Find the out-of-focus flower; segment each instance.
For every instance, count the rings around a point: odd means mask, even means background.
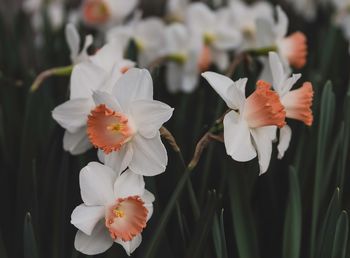
[[[203,57],[208,57],[210,56],[213,62],[222,70],[226,69],[229,63],[229,60],[227,51],[237,48],[241,42],[241,35],[237,29],[230,24],[230,12],[225,8],[219,10],[215,12],[210,10],[208,6],[202,3],[195,3],[188,6],[186,17],[186,23],[190,30],[196,33],[201,35],[204,43],[203,52],[204,50]],[[208,59],[203,62],[205,64],[212,61]]]
[[[153,85],[151,76],[147,70],[132,68],[127,72],[117,81],[110,94],[105,92],[98,91],[94,92],[93,97],[95,106],[90,113],[87,123],[87,130],[88,136],[92,144],[99,149],[99,157],[102,162],[120,173],[128,167],[135,173],[147,176],[152,176],[164,172],[167,164],[167,152],[160,138],[159,128],[172,116],[173,109],[161,102],[153,100]]]
[[[312,84],[309,82],[305,82],[302,87],[295,90],[290,90],[293,86],[301,76],[301,74],[293,74],[290,78],[288,73],[285,72],[282,64],[278,55],[274,52],[269,52],[269,61],[272,74],[273,82],[273,87],[280,97],[282,105],[285,107],[286,113],[286,117],[298,120],[304,122],[306,125],[311,126],[313,121],[313,116],[311,108],[312,104],[313,97],[313,93]],[[292,133],[291,128],[287,125],[283,126],[285,127],[280,128],[280,135],[278,147],[278,158],[282,158],[285,152],[288,148]]]
[[[111,91],[112,87],[121,76],[123,72],[134,65],[131,61],[123,59],[123,53],[117,42],[113,42],[106,45],[98,51],[96,55],[89,57],[87,61],[82,62],[74,66],[71,77],[70,86],[70,100],[56,107],[52,112],[53,118],[66,130],[63,141],[63,146],[65,150],[75,155],[80,154],[92,147],[86,133],[86,122],[91,109],[95,106],[92,97],[92,92],[96,90]]]
[[[242,41],[240,47],[241,50],[251,49],[257,47],[257,34],[256,21],[261,18],[266,19],[272,19],[273,15],[273,10],[272,5],[264,1],[260,1],[250,5],[248,5],[244,2],[240,0],[231,0],[229,4],[230,20],[232,21],[230,24],[231,27],[236,27],[240,32],[242,36]]]
[[[167,66],[166,75],[168,90],[173,93],[178,91],[191,92],[194,90],[198,82],[199,74],[200,71],[203,67],[206,60],[200,59],[201,53],[202,55],[203,42],[200,34],[190,34],[189,30],[183,25],[179,23],[175,23],[168,26],[166,30],[166,42],[167,48],[166,52],[169,60],[166,65]]]
[[[316,17],[317,11],[317,7],[318,1],[312,0],[287,0],[288,3],[294,8],[295,12],[302,16],[307,20],[309,21],[313,21]]]
[[[93,26],[110,26],[114,24],[120,23],[135,9],[138,4],[139,0],[126,0],[128,1],[122,0],[84,0],[82,6],[82,11],[83,21],[87,24]]]
[[[126,49],[130,40],[134,40],[136,44],[138,52],[138,62],[139,66],[144,68],[148,66],[153,61],[165,55],[165,26],[164,22],[160,19],[155,17],[151,17],[143,20],[136,19],[129,24],[123,26],[119,26],[115,27],[108,31],[107,36],[107,41],[116,40],[121,42],[122,46]]]
[[[286,113],[280,101],[279,95],[270,89],[271,85],[263,81],[258,81],[256,90],[247,98],[245,96],[245,88],[247,79],[241,79],[234,82],[228,77],[212,72],[205,72],[202,75],[226,103],[228,107],[232,110],[227,113],[224,118],[224,140],[227,154],[237,161],[243,162],[251,160],[258,155],[260,170],[260,175],[267,171],[271,157],[272,147],[271,131],[273,126],[282,127],[285,125],[285,119]]]
[[[277,52],[280,54],[283,63],[285,67],[292,66],[299,69],[303,67],[306,63],[307,53],[307,39],[303,32],[296,32],[286,37],[289,21],[287,16],[283,10],[279,7],[280,6],[276,7],[277,15],[277,22],[270,19],[258,19],[257,25],[258,27],[257,36],[258,34],[258,44],[260,48],[265,47],[276,47]]]
[[[335,21],[340,27],[343,31],[345,37],[349,42],[350,40],[350,2],[346,0],[333,0],[334,5],[336,9]],[[350,47],[349,50],[350,52]]]
[[[75,64],[86,61],[89,59],[89,54],[88,56],[87,50],[92,43],[93,39],[92,35],[86,35],[85,40],[83,48],[80,51],[80,40],[81,40],[78,32],[76,28],[73,24],[67,24],[65,30],[65,32],[66,40],[70,50],[70,57],[73,64]]]
[[[119,176],[112,169],[97,162],[91,162],[81,170],[79,179],[82,199],[84,203],[76,207],[72,213],[71,218],[71,223],[80,230],[76,234],[74,245],[77,250],[85,254],[92,255],[103,253],[112,246],[114,242],[121,244],[129,256],[140,244],[142,240],[141,233],[152,215],[154,198],[153,194],[146,190],[144,181],[142,176],[135,174],[128,169]]]
[[[186,11],[189,4],[190,0],[167,0],[166,10],[167,14],[167,15],[166,19],[172,22],[184,22],[185,18]]]

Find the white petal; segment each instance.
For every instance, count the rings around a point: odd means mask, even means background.
[[[114,186],[114,193],[116,198],[123,198],[131,196],[140,196],[140,197],[144,194],[145,188],[145,183],[143,177],[143,176],[134,173],[129,169],[128,169],[119,176],[116,180]]]
[[[73,24],[70,23],[66,25],[65,30],[65,35],[67,43],[70,49],[71,55],[71,59],[73,63],[75,59],[76,59],[79,53],[80,47],[80,37],[76,28]]]
[[[275,90],[279,93],[280,93],[283,83],[284,82],[286,78],[283,66],[277,53],[275,52],[269,52],[269,62],[271,70],[273,81],[273,86]]]
[[[125,250],[128,256],[130,256],[136,249],[141,243],[142,241],[142,237],[140,233],[139,235],[137,235],[130,241],[126,241],[126,242],[119,239],[115,240],[115,242],[121,245]]]
[[[179,91],[181,88],[183,73],[183,66],[174,62],[170,62],[167,64],[166,71],[166,79],[168,91],[171,93],[175,93]]]
[[[88,255],[94,255],[105,252],[108,249],[113,245],[113,240],[110,236],[108,231],[104,224],[104,220],[98,223],[95,227],[91,234],[92,235],[87,235],[83,233],[83,232],[79,230],[76,235],[74,243],[76,250]]]
[[[209,29],[214,26],[215,22],[215,17],[216,19],[214,12],[210,10],[208,6],[203,3],[196,2],[198,3],[193,3],[188,7],[186,17],[186,21],[189,26],[194,30],[200,30],[204,31]]]
[[[198,73],[189,72],[185,71],[185,72],[183,75],[182,81],[182,85],[181,88],[183,92],[188,93],[192,93],[196,88],[198,83],[199,77]]]
[[[69,100],[62,104],[56,107],[52,112],[53,117],[60,125],[71,133],[75,133],[82,127],[86,125],[87,118],[90,112],[94,105],[91,99],[86,98],[84,99],[75,99]]]
[[[114,198],[113,186],[117,176],[117,173],[110,168],[106,166],[96,162],[91,162],[81,170],[79,178],[80,183],[81,195],[82,199],[86,205],[105,205],[113,202]]]
[[[263,18],[259,18],[255,20],[256,30],[256,48],[260,48],[273,45],[275,44],[275,40],[276,38],[274,30],[273,31],[274,26],[273,22],[269,19]]]
[[[101,150],[98,151],[98,154],[99,160],[107,166],[111,168],[119,175],[128,167],[132,159],[133,155],[132,145],[130,144],[126,144],[126,145],[119,150],[120,151],[115,151],[108,154],[106,154]]]
[[[106,71],[111,71],[114,66],[114,64],[122,60],[123,56],[123,49],[121,45],[117,41],[113,41],[105,45],[93,56],[90,59],[92,62]]]
[[[259,127],[261,128],[257,128],[251,129],[251,131],[257,151],[258,155],[260,171],[260,175],[266,172],[269,166],[270,161],[271,157],[272,149],[271,132],[270,128],[266,127]]]
[[[107,105],[106,106],[114,111],[122,112],[124,111],[121,107],[121,106],[117,101],[117,99],[113,97],[114,96],[106,92],[99,91],[95,91],[93,94],[93,99],[95,103],[96,106],[103,104]]]
[[[239,115],[234,111],[230,111],[224,118],[224,140],[227,153],[229,155],[236,161],[245,162],[251,160],[256,157],[256,152],[252,144],[251,139],[250,131],[248,126],[244,120],[240,120]]]
[[[159,101],[151,100],[139,100],[133,102],[131,107],[131,112],[134,123],[135,123],[139,133],[146,138],[151,138],[155,137],[163,123],[169,120],[172,115],[174,109],[167,105]]]
[[[223,75],[217,73],[211,72],[204,72],[206,73],[202,73],[202,75],[209,83],[225,102],[226,102],[227,106],[233,109],[237,109],[242,105],[242,101],[246,100],[245,99],[243,95],[242,97],[241,91],[239,89],[231,79]],[[246,82],[245,78],[244,81],[240,81],[239,84]]]
[[[214,63],[218,66],[218,68],[222,71],[226,70],[229,64],[229,56],[227,52],[228,51],[217,50],[213,50],[213,59]]]
[[[139,2],[139,0],[127,0],[129,1],[121,0],[105,0],[109,6],[110,12],[111,10],[112,19],[116,21],[116,22],[120,22],[121,21],[133,11]]]
[[[133,139],[132,143],[133,145],[133,149],[134,153],[133,158],[129,166],[130,169],[135,173],[146,176],[153,176],[161,173],[165,171],[168,160],[167,153],[158,133],[158,135],[151,139],[146,139],[140,135],[136,135]]]
[[[98,89],[102,84],[106,78],[107,74],[103,69],[96,65],[90,62],[83,62],[74,66],[71,77],[70,86],[70,99],[79,98],[91,98],[93,91]]]
[[[280,129],[280,136],[278,146],[277,145],[278,151],[278,158],[281,159],[282,159],[286,150],[288,149],[290,142],[292,134],[291,128],[287,125],[286,125]]]
[[[86,206],[85,204],[81,204],[74,209],[71,216],[71,224],[72,224],[84,233],[90,236],[94,228],[99,221],[104,218],[105,212],[105,207],[103,206]]]
[[[141,197],[144,202],[144,206],[147,208],[148,212],[147,217],[147,222],[150,219],[153,214],[153,203],[155,200],[155,198],[153,194],[147,190],[145,188],[145,191],[142,197]]]
[[[166,41],[166,49],[167,47],[166,53],[169,54],[177,54],[185,49],[187,45],[188,41],[189,34],[188,31],[184,25],[179,23],[173,23],[175,24],[170,24],[166,29],[165,33]]]
[[[92,146],[87,136],[86,132],[86,128],[85,126],[80,128],[77,132],[73,133],[66,131],[65,132],[63,140],[63,146],[64,150],[69,151],[71,154],[76,155],[81,154],[85,152],[91,148]]]
[[[301,74],[292,74],[292,76],[286,80],[283,84],[281,88],[280,95],[282,97],[286,95],[291,89],[297,81],[301,78]]]
[[[277,15],[277,21],[275,29],[275,32],[278,38],[283,38],[287,33],[289,22],[288,18],[286,14],[279,5],[276,7]]]
[[[150,74],[147,70],[143,69],[131,68],[117,81],[116,85],[113,89],[112,93],[117,99],[123,109],[127,110],[131,101],[146,99],[151,100],[153,99],[153,82]]]
[[[241,33],[237,30],[227,25],[228,26],[222,27],[217,29],[215,37],[216,37],[215,41],[213,42],[214,46],[216,49],[225,50],[232,50],[238,47],[241,42],[242,42],[242,38]]]

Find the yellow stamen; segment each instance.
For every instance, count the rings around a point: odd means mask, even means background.
[[[124,211],[116,209],[114,210],[113,211],[114,215],[118,218],[120,218],[124,217],[125,214]]]
[[[204,36],[204,42],[206,45],[210,45],[216,40],[216,36],[214,34],[210,33],[205,33]]]

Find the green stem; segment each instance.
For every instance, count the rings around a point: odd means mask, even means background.
[[[35,92],[42,84],[47,78],[54,76],[67,76],[71,75],[73,69],[73,65],[68,65],[70,66],[58,67],[49,69],[42,72],[38,75],[33,83],[30,88],[30,92]]]
[[[245,52],[253,56],[264,56],[268,55],[268,53],[272,51],[273,52],[277,52],[277,46],[268,46],[270,47],[266,47],[254,49],[250,49]]]

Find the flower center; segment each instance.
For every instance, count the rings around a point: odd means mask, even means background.
[[[243,113],[243,116],[247,122],[250,128],[254,128],[273,125],[277,126],[281,128],[286,124],[285,119],[286,113],[283,106],[277,93],[271,90],[271,84],[261,80],[257,81],[257,87],[255,91],[247,98]]]
[[[286,117],[298,120],[304,122],[306,125],[311,126],[313,122],[313,116],[311,108],[313,99],[313,94],[312,84],[309,82],[305,82],[301,88],[288,92],[282,99],[282,103],[285,107],[286,111]]]
[[[118,151],[124,144],[130,140],[133,134],[133,131],[129,124],[128,119],[124,114],[114,111],[110,109],[103,104],[102,104],[94,108],[88,117],[87,126],[87,133],[89,138],[91,142],[94,146],[103,150],[107,154],[113,151]]]
[[[204,42],[206,45],[210,45],[216,40],[216,36],[213,33],[207,32],[205,34],[204,32],[203,38]]]
[[[110,16],[110,12],[108,7],[106,3],[102,0],[87,0],[84,2],[83,9],[83,16],[86,22],[92,24],[102,24],[106,22],[109,18]]]
[[[114,240],[118,238],[124,241],[130,241],[134,237],[142,232],[143,228],[145,228],[147,219],[148,211],[145,207],[142,199],[138,196],[132,196],[130,197],[117,199],[115,204],[110,207],[106,212],[105,219],[105,224],[109,231],[111,236]]]

